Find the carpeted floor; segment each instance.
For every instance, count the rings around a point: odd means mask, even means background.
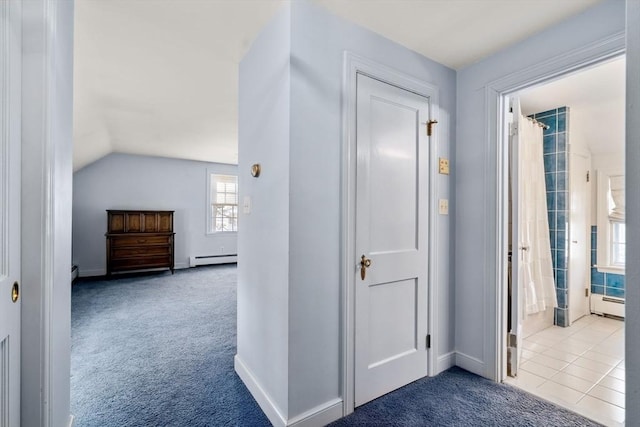
[[[233,370],[233,357],[235,353],[236,297],[236,269],[233,264],[176,271],[175,275],[164,273],[123,278],[109,281],[82,281],[74,285],[72,295],[72,320],[71,401],[76,426],[268,426],[269,422]],[[425,378],[358,408],[353,414],[333,424],[337,426],[591,426],[597,424],[512,387],[493,383],[456,367],[434,378]]]

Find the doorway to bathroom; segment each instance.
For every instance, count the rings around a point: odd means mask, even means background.
[[[508,382],[608,425],[624,422],[624,393],[625,375],[624,352],[624,186],[625,58],[621,56],[540,85],[529,87],[509,96],[510,196],[510,224],[507,363]]]

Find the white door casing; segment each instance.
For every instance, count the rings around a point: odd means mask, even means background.
[[[522,352],[523,336],[523,318],[524,308],[522,286],[522,273],[521,261],[523,252],[530,249],[520,240],[521,234],[521,216],[522,204],[521,195],[523,195],[520,162],[520,147],[519,128],[522,115],[519,99],[512,96],[511,101],[512,120],[510,130],[510,162],[511,216],[511,233],[512,239],[511,246],[512,250],[511,263],[512,278],[511,293],[511,322],[512,328],[510,332],[510,356],[509,360],[511,376],[517,376]]]
[[[426,124],[430,119],[430,99],[360,74],[357,76],[356,151],[357,156],[356,177],[356,248],[355,311],[355,406],[360,405],[428,374],[428,360],[427,356],[428,258],[429,139],[426,134]],[[371,267],[365,268],[363,280],[360,265],[361,255],[371,260]]]
[[[0,427],[18,427],[20,423],[20,330],[21,300],[19,294],[14,293],[19,290],[20,276],[20,201],[21,156],[20,152],[21,126],[21,6],[20,0],[0,1]]]
[[[569,176],[570,194],[569,229],[568,282],[569,314],[571,323],[589,313],[589,296],[585,289],[589,289],[590,271],[590,202],[590,183],[586,181],[589,170],[589,157],[570,151],[569,156]]]

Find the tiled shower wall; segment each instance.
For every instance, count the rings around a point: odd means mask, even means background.
[[[547,202],[552,258],[558,304],[554,314],[554,324],[561,326],[569,326],[567,281],[568,235],[569,201],[568,188],[568,118],[569,110],[566,106],[554,109],[532,115],[532,117],[549,127],[544,130],[543,149]]]
[[[624,298],[625,296],[625,275],[601,272],[599,272],[595,266],[597,262],[597,226],[591,226],[591,292],[594,294],[600,294],[611,297]]]

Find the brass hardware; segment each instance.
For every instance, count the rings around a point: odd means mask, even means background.
[[[426,124],[427,136],[432,136],[433,125],[438,123],[438,121],[436,120],[429,120]]]
[[[14,282],[11,292],[11,298],[13,303],[16,303],[19,298],[20,291],[18,282]]]
[[[371,260],[366,258],[365,255],[362,255],[360,263],[361,269],[360,271],[362,280],[365,280],[366,274],[366,269],[370,267],[371,265]]]
[[[585,288],[585,297],[588,297],[589,295],[589,289],[587,288]]]
[[[251,168],[251,175],[256,178],[260,176],[261,170],[261,165],[257,163],[255,164],[253,164]]]

